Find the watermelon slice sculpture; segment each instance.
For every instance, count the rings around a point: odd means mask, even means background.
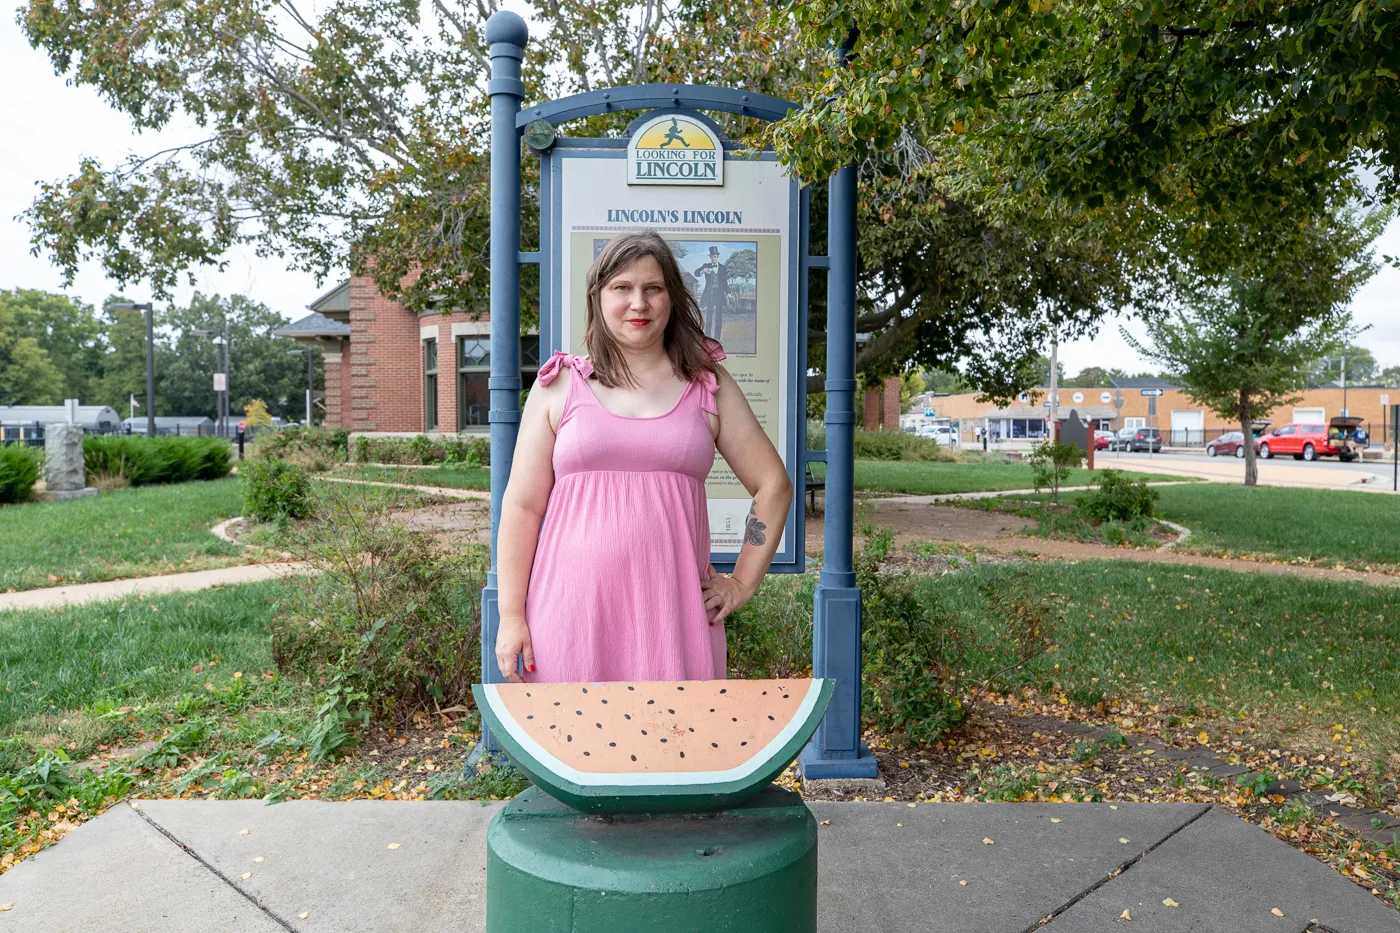
[[[508,756],[546,793],[579,810],[603,813],[628,813],[714,810],[736,805],[764,788],[793,761],[823,718],[835,684],[831,679],[796,679],[475,685],[474,693],[483,718]]]

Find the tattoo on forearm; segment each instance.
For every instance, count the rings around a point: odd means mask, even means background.
[[[759,520],[756,514],[756,506],[752,504],[746,520],[745,533],[745,542],[754,545],[763,545],[766,540],[766,524]]]

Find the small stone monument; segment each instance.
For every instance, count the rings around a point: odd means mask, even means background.
[[[55,499],[67,499],[95,495],[98,489],[85,486],[85,469],[83,449],[83,429],[79,424],[65,423],[54,423],[47,426],[45,434],[46,480],[47,495]]]

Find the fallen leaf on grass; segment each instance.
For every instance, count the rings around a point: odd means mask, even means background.
[[[985,845],[994,845],[994,841],[990,838],[985,837],[981,842]]]
[[[1170,908],[1176,908],[1180,906],[1178,902],[1173,899],[1169,897],[1162,901],[1163,905]]]
[[[1196,737],[1199,743],[1203,745],[1208,744],[1209,738],[1208,734],[1204,731],[1199,731]]]
[[[967,886],[968,882],[965,880],[961,880],[958,882],[960,886]]]
[[[1132,919],[1129,909],[1125,909],[1119,917],[1119,921],[1131,921]]]
[[[1277,917],[1284,917],[1285,915],[1281,909],[1275,907],[1271,909],[1271,913]]]

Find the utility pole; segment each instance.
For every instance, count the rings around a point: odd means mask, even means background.
[[[307,363],[307,385],[305,401],[305,426],[309,428],[312,426],[314,382],[314,351],[309,349],[288,350],[288,355],[305,355]]]
[[[1052,442],[1058,442],[1058,361],[1057,357],[1058,343],[1057,334],[1052,334],[1052,350],[1050,360],[1050,425],[1049,434]]]
[[[146,334],[146,389],[147,433],[148,437],[155,437],[156,427],[154,409],[154,348],[153,303],[138,303],[122,302],[109,305],[110,310],[137,310],[145,312]]]

